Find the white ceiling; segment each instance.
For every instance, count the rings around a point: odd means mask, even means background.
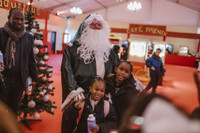
[[[126,8],[127,4],[131,1],[135,1],[133,0],[33,0],[33,6],[38,8],[41,9],[46,10],[52,13],[52,14],[56,14],[58,12],[62,12],[64,13],[59,16],[66,18],[67,17],[77,17],[69,12],[69,10],[73,7],[80,7],[83,11],[83,16],[89,13],[101,10],[105,10],[104,16],[109,16],[108,19],[116,21],[119,21],[123,19],[129,20],[132,22],[138,22],[142,24],[144,20],[148,20],[150,22],[144,22],[144,23],[151,23],[150,20],[152,18],[154,18],[155,14],[159,13],[163,13],[166,15],[171,15],[173,16],[177,11],[177,14],[181,14],[182,8],[181,10],[179,10],[171,11],[170,7],[176,5],[185,9],[186,14],[188,13],[192,14],[187,16],[194,16],[190,18],[200,19],[200,17],[195,17],[199,15],[197,15],[200,11],[200,0],[136,0],[140,2],[141,2],[143,7],[142,11],[136,13],[131,15],[132,16],[128,18],[124,18],[126,17],[128,12]],[[164,8],[154,9],[155,2],[159,4],[159,7],[163,7]],[[200,20],[196,20],[192,23],[188,25],[198,25],[194,23],[199,23]],[[25,3],[26,3],[30,0],[16,0]],[[183,15],[182,19],[186,18]],[[138,19],[141,19],[137,21],[134,21]],[[193,12],[195,13],[191,13],[191,11]],[[171,14],[168,13],[171,12]],[[164,5],[167,4],[166,6]]]
[[[93,11],[101,9],[106,8],[120,4],[130,1],[135,1],[133,0],[33,0],[33,6],[37,7],[41,9],[47,10],[54,14],[56,14],[57,11],[68,11],[73,7],[80,7],[83,11],[83,13],[87,13]],[[194,10],[200,11],[200,0],[167,0],[178,4],[190,8]],[[25,3],[26,3],[30,0],[16,0]],[[63,15],[67,16],[71,16],[73,14],[67,13]],[[152,0],[142,0],[147,2]]]

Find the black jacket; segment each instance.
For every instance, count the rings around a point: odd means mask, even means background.
[[[29,75],[31,77],[33,81],[37,81],[37,74],[36,63],[34,58],[33,47],[33,36],[30,34],[26,32],[20,39],[21,47],[21,77],[18,77],[22,79],[22,84],[25,88],[26,84],[26,80]],[[5,52],[5,49],[7,42],[9,36],[3,28],[0,28],[0,49],[4,55]],[[2,73],[4,74],[4,70]]]
[[[73,90],[77,89],[78,87],[82,87],[86,92],[87,93],[92,80],[96,75],[96,64],[95,59],[92,63],[88,64],[85,64],[83,59],[81,58],[79,54],[77,54],[77,49],[80,45],[76,40],[70,48],[70,46],[66,46],[63,56],[61,68],[62,88],[62,100],[64,101],[68,94]],[[117,66],[119,62],[119,59],[112,49],[110,53],[109,59],[105,64],[105,76],[103,77],[107,77],[107,75],[114,72],[115,66]]]
[[[96,118],[96,124],[98,124],[100,128],[100,133],[106,133],[113,129],[117,128],[117,117],[116,112],[113,106],[110,103],[110,107],[108,115],[105,118],[104,115],[104,100],[107,98],[102,98],[95,107],[94,111],[93,113],[92,107],[89,101],[89,95],[85,100],[84,108],[78,125],[77,128],[76,133],[88,133],[87,124],[87,119],[89,114],[94,114],[94,115]],[[74,109],[74,104],[72,104],[66,109],[65,110],[63,114],[68,123],[67,125],[66,123],[67,132],[65,133],[72,133],[72,132],[76,126],[76,120],[78,116],[79,110],[75,108]]]
[[[111,93],[112,103],[115,108],[120,122],[121,119],[123,115],[125,110],[126,110],[129,105],[131,97],[135,97],[138,93],[136,89],[134,77],[132,75],[127,79],[125,80],[121,83],[117,85],[116,80],[116,76],[113,76],[107,79],[106,82],[106,93]]]

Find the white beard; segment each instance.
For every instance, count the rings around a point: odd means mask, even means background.
[[[80,42],[80,47],[78,47],[77,52],[78,53],[80,53],[80,57],[84,59],[84,63],[87,64],[91,63],[94,59],[94,58],[98,59],[103,60],[104,63],[107,62],[110,54],[111,45],[108,36],[109,38],[110,29],[106,27],[100,30],[94,30],[90,28],[88,27],[90,26],[86,26],[83,31],[82,35],[81,35],[80,39],[78,39],[79,44]]]

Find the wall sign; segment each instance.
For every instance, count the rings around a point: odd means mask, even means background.
[[[128,28],[127,33],[132,34],[137,34],[150,35],[165,36],[167,36],[166,27],[167,26],[152,25],[148,25],[134,24],[130,24],[129,26],[129,30]]]
[[[30,6],[26,5],[28,4],[23,3],[13,0],[0,0],[0,8],[3,8],[9,10],[12,8],[18,8],[20,9],[25,13],[29,10]],[[31,6],[31,10],[33,14],[34,12],[35,17],[44,19],[48,19],[49,17],[49,12],[44,10],[39,9]]]

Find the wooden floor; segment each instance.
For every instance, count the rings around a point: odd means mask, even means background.
[[[176,105],[184,109],[187,113],[191,113],[193,109],[197,107],[198,106],[197,91],[193,76],[193,71],[196,70],[195,68],[178,66],[172,65],[165,65],[166,71],[166,73],[163,81],[163,85],[158,87],[157,89],[157,93],[165,96],[172,100]],[[61,81],[60,64],[61,66],[62,55],[60,54],[56,54],[58,55],[51,55],[49,60],[48,63],[49,65],[53,66],[53,73],[52,80],[54,81],[53,85],[56,89],[55,90],[55,94],[51,99],[56,101],[56,104],[57,108],[55,111],[55,115],[51,115],[47,113],[41,113],[41,117],[42,121],[40,122],[34,122],[30,123],[32,130],[30,131],[26,126],[22,125],[23,130],[24,129],[25,133],[60,133],[61,131],[61,120],[62,116],[61,109],[61,104],[62,94]]]

